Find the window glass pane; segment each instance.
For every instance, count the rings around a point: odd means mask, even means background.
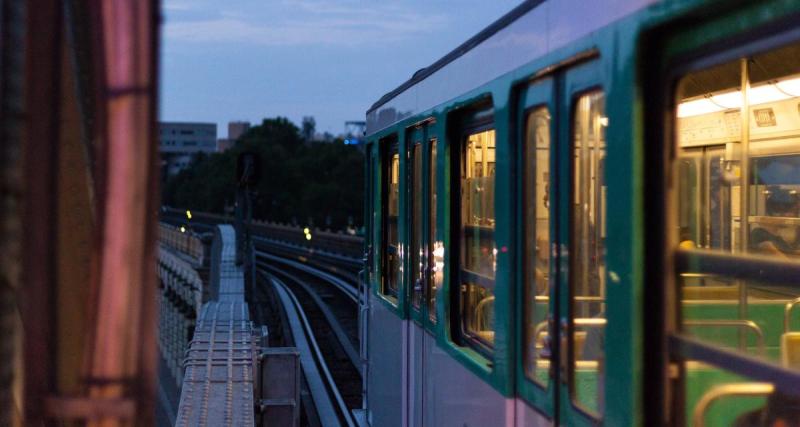
[[[437,141],[433,138],[429,143],[429,162],[428,167],[430,184],[429,189],[429,251],[432,255],[429,260],[429,267],[431,272],[427,279],[428,314],[431,321],[436,321],[436,292],[439,289],[443,279],[443,267],[444,263],[443,254],[444,251],[442,242],[436,242],[437,202],[436,158],[436,147]]]
[[[400,259],[398,235],[399,193],[399,154],[398,156],[396,144],[392,147],[387,147],[388,152],[385,158],[384,182],[385,218],[384,240],[386,245],[384,249],[383,293],[396,301],[398,293],[398,282],[400,270]]]
[[[423,235],[423,181],[423,160],[422,155],[423,153],[421,144],[417,143],[412,147],[410,162],[411,169],[410,178],[411,178],[409,199],[411,212],[410,229],[411,235],[410,254],[412,306],[419,309],[422,298],[424,278],[423,277],[424,272],[423,265],[425,257]]]
[[[603,390],[605,355],[604,331],[605,327],[605,236],[606,188],[604,167],[606,151],[605,130],[609,122],[604,112],[604,96],[601,91],[580,96],[575,107],[573,121],[574,140],[573,145],[573,174],[572,191],[573,197],[571,233],[571,267],[570,271],[572,319],[573,326],[570,332],[570,339],[573,350],[571,391],[574,399],[582,408],[598,414],[603,406]]]
[[[495,130],[488,130],[468,135],[464,142],[461,160],[461,268],[460,272],[461,294],[462,327],[467,337],[478,342],[484,347],[492,347],[494,342],[494,287],[496,247],[494,241],[495,218],[494,213],[495,155]]]
[[[531,112],[527,118],[525,143],[524,172],[525,246],[524,252],[526,345],[524,349],[525,367],[526,376],[543,385],[547,384],[550,365],[550,339],[548,327],[550,284],[550,218],[549,214],[550,198],[549,189],[550,167],[550,114],[545,106]]]
[[[752,254],[793,262],[800,256],[800,94],[800,46],[793,45],[689,74],[680,81],[676,97],[677,189],[677,244],[679,248],[723,251],[748,256]],[[788,308],[800,295],[800,283],[767,283],[741,280],[693,270],[680,272],[677,283],[680,287],[682,331],[706,342],[752,355],[769,362],[797,368],[794,360],[800,361],[800,311]]]

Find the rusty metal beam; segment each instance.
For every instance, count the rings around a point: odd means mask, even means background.
[[[54,246],[52,242],[55,231],[55,200],[57,152],[54,142],[58,140],[58,97],[60,91],[60,46],[61,20],[60,5],[55,2],[40,2],[29,0],[27,6],[25,56],[26,116],[24,158],[25,171],[23,177],[25,187],[23,233],[25,237],[22,261],[22,274],[24,286],[20,289],[19,302],[24,334],[24,360],[37,362],[25,364],[25,382],[24,415],[26,425],[43,425],[42,399],[52,391],[54,380],[52,325],[53,315],[53,292],[56,282]]]
[[[114,166],[106,168],[100,182],[98,246],[99,252],[97,281],[93,284],[96,310],[91,332],[87,378],[115,379],[136,378],[131,388],[118,385],[89,385],[89,396],[95,398],[120,399],[128,396],[137,400],[137,425],[147,425],[152,423],[156,368],[155,335],[156,292],[154,254],[157,222],[157,148],[155,136],[156,46],[157,1],[107,0],[93,5],[99,6],[96,40],[102,40],[102,55],[104,62],[100,108],[104,110],[105,164]],[[88,425],[123,425],[123,421],[111,418],[88,423]]]
[[[20,310],[25,337],[24,354],[29,363],[25,364],[24,422],[28,425],[60,424],[65,420],[86,420],[88,425],[152,425],[156,376],[156,310],[155,251],[158,203],[158,157],[156,136],[158,0],[103,0],[48,2],[18,0],[28,5],[26,47],[24,170],[25,181],[23,272],[24,287],[20,288]],[[57,178],[65,165],[59,161],[59,143],[66,136],[70,142],[80,132],[86,157],[88,206],[92,216],[91,262],[87,306],[93,308],[86,318],[56,316],[64,295],[56,262],[79,259],[60,256],[69,248],[59,244],[59,224],[66,226],[63,216],[78,214],[58,200],[66,196],[64,187],[59,193]],[[62,390],[55,377],[62,373],[69,380],[72,361],[62,367],[59,351],[76,351],[73,344],[82,342],[84,358],[83,368],[73,374],[85,384],[77,389]],[[70,339],[63,326],[54,324],[58,320],[85,324],[71,325],[73,331],[87,331],[85,336]],[[69,113],[66,125],[61,120],[63,112]],[[80,127],[75,127],[75,117],[80,117]],[[82,285],[71,280],[70,287]]]
[[[0,342],[0,426],[20,426],[22,422],[20,389],[22,378],[19,374],[21,359],[21,334],[17,293],[20,288],[20,265],[22,232],[21,228],[22,178],[21,155],[22,145],[20,130],[23,122],[23,99],[22,88],[23,64],[23,49],[25,33],[24,14],[24,1],[1,0],[0,5],[0,253],[4,254],[0,262],[0,334],[3,338]]]

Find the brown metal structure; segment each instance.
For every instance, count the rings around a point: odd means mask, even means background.
[[[22,330],[13,329],[22,339],[22,349],[12,349],[23,361],[22,369],[12,381],[23,384],[24,392],[15,399],[7,399],[0,388],[0,415],[11,405],[18,411],[13,423],[29,425],[153,425],[156,375],[156,310],[155,245],[157,236],[158,180],[156,125],[158,35],[158,0],[23,1],[0,0],[2,11],[2,58],[10,56],[9,49],[24,53],[22,111],[18,116],[9,115],[4,90],[2,132],[4,146],[20,148],[23,160],[19,192],[10,186],[8,195],[21,194],[21,207],[10,206],[5,186],[0,200],[1,248],[20,248],[22,269],[19,276],[3,264],[0,288],[0,321],[7,321],[3,308],[11,307],[9,319],[21,318]],[[7,46],[8,17],[25,32],[17,45]],[[10,75],[3,61],[2,88],[7,89]],[[22,233],[15,236],[10,228],[21,217]],[[15,117],[23,132],[8,133]],[[4,158],[0,164],[4,175],[13,169]],[[0,375],[7,371],[10,360],[3,359]],[[15,289],[16,293],[4,293],[5,288]]]

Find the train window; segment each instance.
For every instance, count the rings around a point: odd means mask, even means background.
[[[676,149],[672,239],[676,249],[676,278],[681,336],[698,340],[705,346],[760,359],[765,365],[800,371],[800,331],[800,310],[794,310],[800,302],[800,285],[794,272],[800,260],[800,45],[795,44],[765,53],[741,58],[683,76],[677,88],[675,130]],[[720,387],[740,378],[721,369],[742,370],[733,362],[718,368],[702,365],[697,370],[686,369],[686,397],[687,417],[700,405],[693,397],[704,387]],[[800,406],[794,403],[793,419],[800,415]],[[746,267],[760,274],[746,274]],[[760,401],[769,405],[771,397]],[[710,268],[715,263],[724,267]]]
[[[605,173],[604,169],[606,150],[605,132],[608,122],[605,112],[604,93],[597,91],[579,97],[574,109],[573,124],[572,196],[570,266],[570,280],[571,286],[570,301],[572,317],[569,338],[573,349],[570,380],[570,390],[573,398],[578,405],[592,413],[598,414],[603,407],[605,348],[604,340],[606,283],[605,278],[606,196]]]
[[[461,154],[461,173],[460,180],[461,190],[460,237],[459,241],[461,256],[459,276],[460,289],[461,326],[464,337],[472,344],[477,344],[476,348],[485,351],[490,350],[494,344],[494,288],[496,248],[494,238],[495,221],[494,208],[495,173],[495,131],[491,129],[468,134],[463,140]]]
[[[436,322],[436,293],[440,286],[443,280],[443,268],[444,264],[443,255],[443,245],[436,242],[437,204],[437,175],[436,164],[437,152],[436,150],[437,140],[432,138],[429,142],[429,158],[428,156],[429,188],[428,198],[429,206],[429,252],[432,256],[428,259],[430,272],[427,278],[427,299],[429,320]]]
[[[398,283],[400,272],[400,257],[398,235],[399,198],[399,180],[400,176],[398,147],[396,139],[381,141],[384,145],[383,164],[383,196],[383,239],[384,243],[382,261],[383,268],[382,275],[382,293],[396,302],[398,295]]]
[[[524,250],[525,298],[524,302],[526,325],[526,345],[524,349],[525,373],[531,379],[544,386],[547,384],[550,359],[550,349],[548,332],[550,281],[551,274],[549,249],[550,245],[550,218],[549,213],[550,199],[549,188],[550,166],[550,114],[546,106],[534,110],[528,114],[526,125],[526,138],[524,144],[524,181],[523,185],[525,210],[525,246]]]
[[[422,143],[416,142],[410,152],[410,191],[409,197],[410,209],[410,231],[411,235],[410,250],[411,290],[411,300],[413,308],[419,308],[422,300],[424,279],[424,270],[423,266],[426,256],[424,248],[423,229],[423,157]]]

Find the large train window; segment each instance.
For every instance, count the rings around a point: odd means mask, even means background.
[[[800,271],[800,70],[800,45],[796,44],[763,53],[744,57],[685,75],[677,86],[675,128],[676,156],[673,172],[672,241],[674,245],[678,330],[672,337],[672,355],[681,362],[683,418],[721,425],[743,425],[753,419],[775,426],[780,418],[787,422],[800,417],[800,397],[795,396],[800,375],[800,331]]]
[[[490,351],[494,345],[494,296],[496,247],[494,237],[495,222],[494,207],[495,175],[495,130],[484,128],[471,129],[461,139],[460,166],[460,204],[459,233],[460,263],[458,272],[459,288],[459,301],[461,320],[461,334],[466,344],[484,352]]]
[[[399,181],[400,175],[398,146],[396,137],[382,140],[382,206],[383,232],[381,293],[397,302],[400,270],[400,257],[398,235],[399,198]]]
[[[573,398],[579,406],[595,414],[600,412],[603,407],[605,348],[604,342],[606,281],[605,276],[606,195],[605,172],[604,168],[606,151],[605,130],[608,125],[608,119],[605,115],[605,101],[603,92],[596,91],[577,98],[573,114],[572,193],[570,268],[570,307],[572,319],[569,335],[572,350],[570,389]]]
[[[525,289],[525,309],[526,345],[524,349],[525,373],[532,380],[546,387],[549,378],[550,350],[551,346],[546,341],[550,339],[548,335],[549,301],[551,281],[550,256],[550,217],[549,213],[550,201],[550,166],[550,114],[546,106],[532,110],[527,116],[523,171],[524,175],[523,189],[524,193],[525,235],[524,259]]]

